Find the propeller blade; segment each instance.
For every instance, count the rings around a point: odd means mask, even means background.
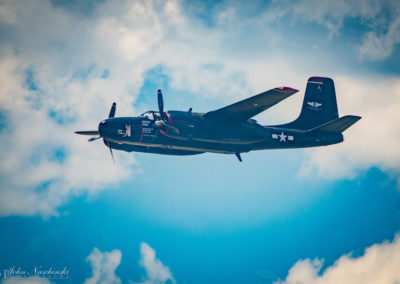
[[[104,144],[109,148],[111,156],[112,156],[113,163],[115,164],[115,160],[113,155],[112,148],[110,146],[109,142],[107,140],[103,139]]]
[[[75,131],[76,134],[83,135],[89,135],[93,136],[95,135],[99,135],[99,133],[96,129],[96,131]]]
[[[161,89],[158,89],[158,103],[160,116],[163,118],[164,114],[163,110],[164,108],[163,98],[162,94]]]
[[[112,149],[109,145],[109,148],[112,158],[114,164],[115,164],[115,160],[113,154]]]
[[[93,137],[89,139],[88,138],[88,142],[91,142],[96,140],[102,137],[100,136],[96,137]]]
[[[173,126],[168,124],[163,120],[159,120],[155,122],[156,125],[161,128],[168,128],[172,130],[174,132],[179,135],[180,132],[179,129]]]
[[[115,101],[112,105],[112,106],[109,113],[109,118],[113,118],[115,116],[116,108],[116,104]]]
[[[168,124],[164,124],[164,127],[165,125],[168,129],[169,128],[174,132],[179,135],[180,132],[179,129],[173,126]]]

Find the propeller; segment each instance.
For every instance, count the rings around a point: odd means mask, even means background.
[[[155,121],[155,124],[161,128],[163,127],[168,128],[175,132],[177,134],[179,134],[179,129],[175,127],[170,125],[167,123],[168,119],[167,115],[164,112],[164,106],[163,97],[161,89],[158,89],[157,94],[160,119]]]
[[[89,131],[75,131],[76,134],[83,135],[92,135],[90,136],[96,135],[100,135],[96,137],[90,137],[92,138],[88,139],[88,142],[91,142],[99,139],[102,138],[98,130],[93,130]],[[114,118],[116,110],[116,103],[114,102],[111,107],[108,118]],[[114,164],[115,164],[115,160],[113,154],[112,149],[107,141],[103,138],[103,141],[105,145],[109,148]],[[161,99],[162,101],[162,96]]]

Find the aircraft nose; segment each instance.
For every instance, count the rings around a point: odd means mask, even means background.
[[[107,120],[104,120],[100,122],[98,128],[98,129],[100,136],[105,137],[107,136],[107,129],[106,131]]]

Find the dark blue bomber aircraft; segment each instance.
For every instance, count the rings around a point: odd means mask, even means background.
[[[100,122],[97,131],[76,131],[77,134],[97,136],[88,140],[92,141],[102,138],[112,154],[112,149],[118,150],[173,155],[191,155],[209,152],[215,153],[234,154],[242,161],[240,154],[255,150],[300,148],[307,147],[325,146],[342,142],[343,138],[342,133],[362,117],[349,115],[339,118],[333,79],[320,77],[311,77],[308,81],[301,112],[298,118],[292,122],[286,124],[269,126],[261,125],[251,118],[299,91],[288,87],[282,87],[273,89],[216,110],[205,113],[192,112],[192,107],[187,111],[164,111],[162,92],[158,89],[158,111],[148,111],[137,117],[115,117],[116,103],[112,105],[108,118]]]

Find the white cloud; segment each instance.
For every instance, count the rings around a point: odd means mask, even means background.
[[[92,276],[88,279],[85,280],[84,284],[117,284],[122,282],[115,274],[116,269],[119,265],[121,261],[121,252],[118,250],[113,250],[110,252],[102,252],[95,247],[91,254],[87,257],[87,261],[91,263],[92,269]]]
[[[345,284],[349,283],[354,284],[360,283],[365,284],[373,283],[388,284],[393,284],[400,283],[400,236],[397,236],[393,242],[384,242],[380,244],[376,244],[366,249],[364,255],[357,257],[353,257],[350,255],[344,255],[337,260],[332,266],[328,267],[321,273],[321,269],[324,261],[317,259],[312,260],[308,259],[298,261],[289,271],[288,275],[284,281],[273,282],[277,284],[323,284],[338,283]]]
[[[142,283],[145,284],[161,284],[165,283],[169,281],[173,283],[177,283],[176,282],[171,273],[168,267],[165,266],[156,256],[155,250],[145,243],[141,243],[140,248],[141,258],[139,263],[141,267],[143,267],[146,272],[146,276]]]
[[[131,174],[131,170],[126,166],[132,165],[134,161],[130,156],[118,158],[118,164],[114,166],[106,149],[99,143],[85,143],[85,139],[74,137],[73,130],[78,128],[78,124],[73,125],[60,125],[50,119],[48,113],[52,108],[51,103],[43,103],[38,109],[28,100],[36,94],[21,87],[23,84],[21,75],[14,72],[22,72],[17,59],[13,58],[8,62],[3,62],[0,67],[1,76],[0,81],[2,85],[0,92],[1,111],[5,113],[6,121],[6,127],[0,134],[3,146],[0,151],[2,158],[0,162],[1,189],[3,197],[0,202],[0,215],[19,214],[25,214],[30,215],[39,213],[45,215],[51,215],[56,214],[55,209],[74,194],[82,193],[86,187],[90,193],[94,193],[106,185],[127,177]],[[66,159],[61,162],[55,157],[57,151],[63,151]],[[35,190],[47,181],[49,185],[41,190]],[[108,113],[108,109],[103,109],[104,114]],[[82,120],[84,126],[90,124]],[[96,123],[91,124],[96,128]],[[95,100],[96,96],[91,97]]]
[[[91,254],[87,257],[87,261],[92,265],[92,275],[90,278],[85,280],[84,284],[114,284],[121,283],[121,279],[115,275],[115,271],[120,264],[122,255],[120,251],[116,249],[109,252],[102,252],[96,248],[94,248]],[[153,284],[176,283],[168,267],[165,266],[156,256],[156,251],[147,244],[142,242],[140,246],[140,250],[141,258],[138,264],[145,270],[146,274],[142,282],[131,282],[129,283],[144,284]]]

